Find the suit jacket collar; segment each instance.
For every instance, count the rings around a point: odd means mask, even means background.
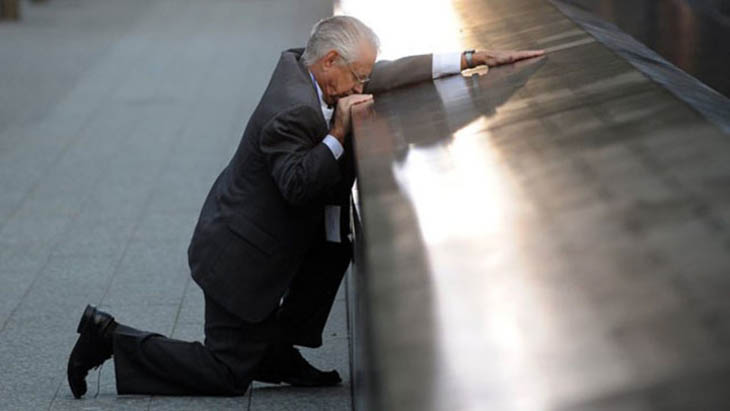
[[[310,72],[308,67],[301,61],[301,57],[304,51],[304,48],[293,48],[284,51],[281,57],[281,61],[290,62],[295,62],[302,76],[307,79],[311,90],[314,101],[316,101],[316,107],[321,116],[320,117],[323,124],[326,129],[329,130],[329,126],[322,111],[322,101],[317,91],[317,86],[314,82],[313,77]]]

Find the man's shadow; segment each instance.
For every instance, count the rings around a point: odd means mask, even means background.
[[[359,377],[355,382],[369,396],[368,407],[375,409],[398,405],[398,401],[408,400],[409,408],[423,410],[438,408],[438,403],[448,397],[448,384],[444,384],[445,358],[438,358],[442,355],[439,316],[430,264],[417,214],[411,198],[394,174],[394,166],[407,161],[409,151],[452,142],[457,132],[480,117],[491,118],[530,78],[547,60],[542,57],[491,69],[487,74],[469,77],[453,76],[398,89],[376,96],[373,105],[353,108],[354,147],[357,172],[358,209],[355,262],[358,292],[357,305],[361,313],[356,324],[366,342],[360,362],[366,369],[354,370]]]

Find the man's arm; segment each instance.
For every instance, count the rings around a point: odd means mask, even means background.
[[[469,66],[465,53],[439,53],[406,57],[391,61],[378,61],[374,66],[370,81],[365,88],[364,93],[371,94],[385,91],[410,84],[443,76],[456,74],[463,70],[483,65],[491,67],[515,62],[524,59],[540,56],[544,54],[544,50],[510,51],[502,51],[483,50],[472,53],[472,67]]]
[[[491,67],[513,63],[521,60],[540,56],[544,55],[544,50],[505,51],[486,50],[476,51],[472,57],[472,67],[469,66],[464,52],[461,55],[461,70],[476,67],[481,65],[485,65]]]
[[[382,60],[375,63],[370,77],[370,81],[365,87],[363,92],[366,94],[371,94],[383,92],[391,89],[426,80],[432,79],[432,63],[433,59],[431,54],[420,55],[404,57],[396,60]]]
[[[265,158],[270,173],[283,197],[293,206],[305,206],[320,197],[329,188],[335,185],[342,177],[336,160],[329,147],[321,142],[323,136],[316,136],[316,128],[318,112],[308,106],[298,106],[282,112],[269,121],[263,129],[260,142],[260,148]]]

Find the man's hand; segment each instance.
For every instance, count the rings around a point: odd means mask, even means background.
[[[374,100],[372,94],[354,94],[349,96],[340,98],[337,103],[337,106],[335,110],[335,117],[333,125],[329,133],[336,138],[344,145],[345,137],[351,130],[351,107],[355,105]]]
[[[520,60],[536,57],[544,55],[544,50],[509,51],[498,51],[485,50],[481,51],[477,51],[473,54],[472,59],[474,66],[485,65],[491,67],[513,63]],[[468,69],[464,55],[462,56],[462,69]]]

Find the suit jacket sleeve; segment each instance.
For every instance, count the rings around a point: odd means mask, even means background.
[[[283,197],[293,206],[305,206],[316,200],[341,179],[340,170],[336,160],[327,146],[320,142],[324,136],[318,135],[317,126],[320,115],[310,106],[298,106],[279,113],[263,127],[260,146],[270,173]]]
[[[391,61],[386,60],[378,61],[375,65],[371,74],[371,80],[364,89],[364,93],[374,94],[410,84],[432,79],[432,54],[426,54],[406,57]]]

